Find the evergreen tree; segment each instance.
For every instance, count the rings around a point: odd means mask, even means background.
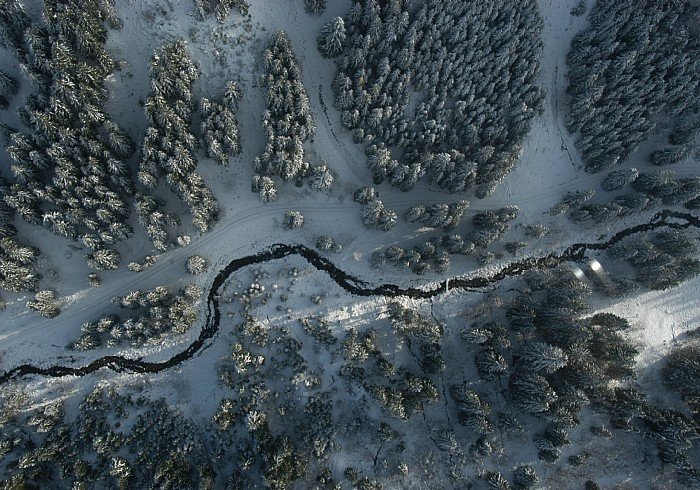
[[[533,467],[529,465],[519,465],[513,472],[514,488],[521,490],[527,490],[534,487],[540,481]]]
[[[635,168],[630,168],[626,169],[616,170],[608,173],[602,183],[603,190],[612,191],[617,190],[634,181],[639,176],[639,171]]]
[[[284,215],[284,219],[283,221],[286,228],[292,229],[299,228],[303,227],[304,223],[304,217],[300,212],[296,211],[286,211]]]
[[[342,17],[336,17],[324,25],[317,39],[317,44],[319,52],[321,52],[324,57],[333,58],[337,56],[342,52],[346,39],[345,23]]]
[[[61,311],[56,300],[55,292],[50,290],[43,290],[35,293],[35,300],[27,302],[27,307],[36,311],[41,315],[47,318],[53,318],[59,315]]]
[[[316,242],[316,247],[320,250],[325,251],[329,251],[333,249],[334,243],[333,239],[329,236],[323,235],[324,236],[319,236]]]
[[[508,365],[504,357],[494,349],[490,348],[487,348],[480,351],[475,358],[475,363],[478,371],[481,377],[487,381],[503,374],[507,371]]]
[[[308,13],[316,15],[321,15],[326,7],[327,0],[304,0],[305,8]]]
[[[529,372],[550,374],[566,365],[568,360],[566,353],[561,348],[545,343],[537,343],[528,344],[522,349],[521,354],[522,369]]]
[[[354,193],[353,201],[360,203],[358,204],[364,205],[377,198],[377,194],[376,190],[372,187],[363,187],[359,189]]]
[[[197,255],[192,256],[188,257],[186,265],[187,270],[189,273],[194,275],[203,273],[207,267],[207,262],[205,258],[201,256]]]
[[[692,147],[684,145],[672,145],[659,150],[654,151],[650,156],[650,161],[653,165],[662,166],[674,164],[678,163],[685,159],[691,152]]]
[[[333,183],[334,178],[327,164],[324,163],[310,168],[309,185],[312,189],[319,191],[326,191],[330,189]]]
[[[534,414],[545,412],[549,409],[550,404],[557,400],[556,394],[545,378],[537,374],[525,372],[515,372],[510,379],[510,393],[514,404],[523,410]]]

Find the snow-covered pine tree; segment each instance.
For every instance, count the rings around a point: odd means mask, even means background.
[[[42,316],[49,318],[54,318],[60,314],[60,309],[56,300],[56,295],[54,291],[50,290],[44,290],[36,292],[34,300],[27,301],[27,307],[36,311]]]
[[[375,188],[366,186],[359,189],[354,193],[353,200],[359,204],[364,205],[377,198],[377,193]]]
[[[342,52],[346,39],[345,23],[342,17],[336,17],[324,25],[317,39],[317,47],[324,57],[333,58],[337,56]]]
[[[328,166],[325,162],[317,166],[310,167],[309,174],[309,186],[313,189],[319,191],[328,191],[332,186],[334,179],[333,174]]]
[[[315,15],[321,15],[325,9],[327,4],[327,0],[304,0],[305,8],[306,12]]]
[[[651,164],[658,166],[662,166],[675,164],[680,162],[690,155],[692,147],[688,145],[671,145],[655,151],[649,157]]]
[[[199,255],[193,255],[188,258],[186,264],[186,268],[189,273],[195,275],[203,273],[207,267],[207,260],[203,257]]]
[[[517,371],[510,377],[510,394],[515,405],[525,411],[535,414],[547,411],[549,407],[558,397],[545,378],[538,374],[522,371]]]
[[[608,173],[605,177],[601,185],[604,190],[609,191],[617,190],[634,181],[639,176],[639,171],[635,168],[629,168],[625,169],[615,170]]]
[[[561,348],[546,343],[538,342],[528,344],[521,350],[520,355],[521,368],[525,371],[546,374],[550,374],[566,365],[568,360],[566,353]]]
[[[288,210],[289,211],[285,211],[284,216],[283,222],[285,226],[289,229],[294,229],[303,227],[304,223],[304,218],[301,212]]]

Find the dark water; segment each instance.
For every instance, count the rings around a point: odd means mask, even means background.
[[[666,226],[676,228],[700,227],[700,218],[686,213],[664,210],[653,216],[649,222],[620,231],[603,243],[580,243],[572,245],[559,254],[555,253],[538,258],[527,258],[512,263],[492,275],[467,278],[453,278],[437,283],[430,288],[404,288],[391,284],[384,284],[374,287],[337,267],[325,257],[302,245],[278,244],[256,254],[233,260],[217,274],[207,294],[207,311],[204,326],[198,338],[184,350],[167,360],[160,362],[150,362],[118,356],[105,356],[80,367],[54,366],[43,368],[27,364],[17,366],[0,376],[0,384],[25,375],[40,375],[56,377],[69,376],[82,376],[104,367],[117,372],[154,373],[168,369],[193,357],[219,330],[221,316],[218,292],[231,274],[244,267],[294,255],[301,256],[317,269],[325,272],[342,288],[355,296],[378,296],[397,297],[402,296],[419,299],[431,298],[445,292],[447,280],[451,289],[468,289],[484,287],[510,277],[516,276],[536,266],[552,267],[564,262],[583,260],[588,250],[604,250],[630,235]]]

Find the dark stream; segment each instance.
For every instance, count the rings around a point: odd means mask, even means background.
[[[420,299],[435,297],[444,292],[448,280],[450,289],[467,289],[484,287],[508,277],[516,276],[536,266],[553,267],[563,262],[583,260],[587,250],[603,250],[633,234],[665,226],[676,228],[700,227],[700,218],[686,213],[664,210],[653,216],[649,222],[622,230],[605,242],[597,243],[581,243],[572,245],[559,254],[554,253],[540,258],[528,258],[517,261],[489,276],[465,278],[454,278],[442,281],[430,288],[402,287],[391,284],[384,284],[372,287],[365,282],[338,268],[330,261],[316,252],[302,245],[277,244],[257,254],[235,259],[217,274],[207,294],[207,313],[203,328],[198,338],[184,350],[167,360],[160,362],[151,362],[119,356],[107,356],[97,359],[82,367],[54,366],[43,368],[27,364],[18,366],[0,375],[0,384],[24,375],[42,375],[56,377],[71,375],[82,376],[104,367],[120,372],[151,373],[163,371],[191,358],[218,332],[221,316],[218,292],[231,274],[244,267],[286,257],[295,254],[301,256],[317,269],[324,271],[343,289],[356,296],[383,296],[394,297],[403,296]]]

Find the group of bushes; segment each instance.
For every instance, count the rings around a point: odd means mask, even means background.
[[[248,15],[249,3],[247,0],[194,0],[195,7],[195,11],[200,18],[203,19],[213,13],[219,22],[223,23],[228,16],[231,10],[235,8],[243,15]]]

